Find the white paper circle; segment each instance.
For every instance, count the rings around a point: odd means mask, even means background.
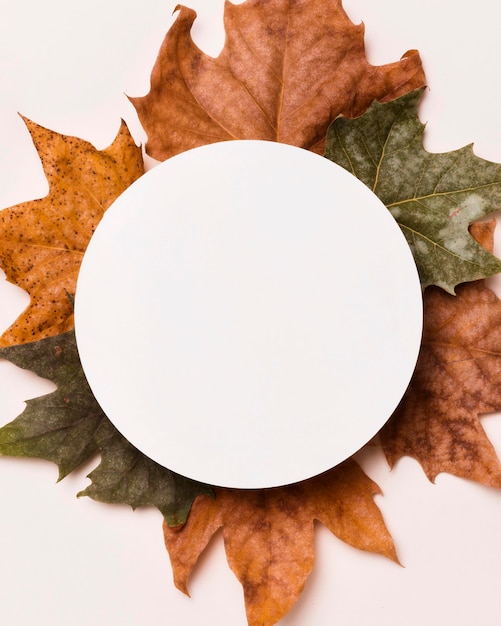
[[[407,243],[390,213],[367,187],[342,168],[306,150],[265,141],[234,141],[208,145],[173,157],[140,178],[107,211],[88,247],[80,272],[75,307],[77,341],[83,367],[94,394],[108,417],[129,441],[149,457],[179,474],[215,485],[243,488],[271,487],[301,481],[333,467],[357,451],[382,427],[400,401],[415,367],[422,331],[422,299],[416,268]]]

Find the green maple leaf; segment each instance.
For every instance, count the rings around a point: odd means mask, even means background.
[[[501,208],[501,165],[476,157],[471,145],[448,153],[428,153],[423,146],[423,135],[425,127],[419,120],[416,110],[423,90],[418,90],[385,104],[373,103],[366,113],[355,119],[337,118],[328,129],[325,156],[345,168],[366,184],[385,204],[401,227],[415,258],[423,288],[429,285],[436,285],[454,295],[456,285],[493,275],[501,271],[501,262],[478,244],[469,233],[468,228],[472,223]]]
[[[78,355],[74,331],[34,342],[0,349],[0,357],[52,381],[58,386],[52,393],[27,401],[25,410],[13,421],[0,429],[0,455],[43,458],[58,464],[60,480],[100,451],[101,463],[89,474],[92,484],[79,494],[104,502],[128,504],[134,508],[145,505],[154,505],[161,511],[169,525],[174,526],[184,523],[194,498],[199,494],[212,492],[209,487],[180,476],[159,465],[134,448],[115,428],[100,408],[85,378]]]

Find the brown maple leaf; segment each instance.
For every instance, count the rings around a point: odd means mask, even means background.
[[[0,266],[5,272],[8,280],[27,291],[30,296],[30,304],[0,339],[0,346],[14,345],[57,335],[73,328],[73,303],[77,276],[84,252],[91,237],[105,210],[144,171],[141,149],[135,145],[123,121],[113,145],[100,152],[89,143],[78,138],[62,135],[25,120],[40,158],[49,183],[49,194],[44,198],[26,202],[0,212]]]
[[[188,595],[188,579],[200,555],[218,529],[222,528],[228,563],[243,587],[248,622],[250,626],[272,626],[286,614],[294,604],[303,589],[314,563],[314,521],[318,520],[340,539],[357,548],[383,555],[398,562],[393,543],[373,498],[380,491],[377,485],[367,477],[352,459],[324,474],[309,480],[289,486],[264,490],[240,490],[219,488],[215,490],[215,498],[201,496],[196,499],[186,524],[179,529],[164,526],[165,543],[172,563],[175,585]]]
[[[379,434],[389,465],[393,466],[402,456],[411,456],[419,461],[429,479],[433,481],[439,473],[445,472],[494,487],[501,487],[501,465],[480,421],[479,415],[501,410],[501,300],[481,281],[459,286],[456,297],[434,287],[428,288],[424,295],[424,327],[422,345],[416,369],[406,394],[392,417]],[[472,233],[485,247],[491,250],[494,222],[473,225]]]
[[[339,115],[354,117],[363,113],[374,100],[388,101],[424,85],[425,80],[418,51],[407,51],[400,61],[382,66],[372,66],[367,62],[364,46],[364,25],[353,25],[344,11],[340,0],[249,0],[237,5],[227,1],[225,7],[226,42],[217,59],[204,54],[193,42],[190,31],[197,14],[193,10],[178,5],[179,14],[163,43],[152,72],[150,93],[143,97],[131,98],[148,137],[147,152],[156,159],[163,160],[188,149],[214,142],[235,139],[257,139],[277,141],[313,150],[322,154],[328,124]]]

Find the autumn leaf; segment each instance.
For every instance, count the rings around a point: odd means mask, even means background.
[[[197,14],[193,10],[179,5],[177,19],[164,40],[151,76],[151,90],[146,96],[131,98],[148,137],[147,154],[161,161],[188,149],[214,142],[235,139],[257,139],[277,141],[313,150],[322,154],[328,124],[339,115],[354,116],[361,114],[375,99],[387,101],[425,84],[419,53],[409,50],[399,62],[377,67],[369,64],[365,56],[363,24],[354,25],[344,11],[340,0],[249,0],[237,5],[227,1],[225,7],[226,42],[218,58],[207,56],[193,42],[190,31]]]
[[[415,258],[423,287],[436,285],[453,294],[456,285],[493,275],[501,271],[501,262],[479,245],[469,233],[470,224],[501,208],[501,165],[476,157],[471,146],[447,153],[435,154],[427,152],[423,146],[424,125],[419,121],[417,108],[422,92],[417,90],[394,101],[383,104],[375,102],[365,114],[354,120],[338,119],[333,122],[328,131],[325,156],[347,169],[368,186],[388,208],[402,229]]]
[[[0,429],[0,454],[12,456],[35,457],[52,461],[59,466],[59,480],[100,452],[101,464],[89,474],[93,483],[78,495],[85,495],[99,501],[128,504],[134,508],[145,505],[155,505],[163,514],[169,524],[177,525],[185,521],[194,498],[201,493],[212,493],[208,487],[180,476],[160,466],[142,454],[123,438],[102,411],[88,385],[78,355],[74,332],[70,331],[62,335],[0,349],[0,358],[6,359],[19,367],[33,371],[39,376],[48,378],[57,385],[56,391],[28,401],[25,411],[13,421]]]
[[[72,330],[65,334],[47,339],[0,349],[0,357],[54,382],[58,387],[55,392],[29,401],[23,413],[14,421],[0,429],[0,453],[6,455],[35,457],[49,460],[58,464],[60,480],[90,458],[114,436],[114,430],[90,392],[76,352],[74,334]]]
[[[175,585],[188,595],[188,580],[199,557],[215,533],[222,527],[228,563],[243,587],[249,626],[272,626],[291,609],[303,589],[314,563],[314,521],[318,520],[340,539],[356,548],[383,555],[398,562],[393,543],[372,497],[381,491],[364,473],[354,461],[349,460],[325,474],[290,486],[264,490],[215,489],[215,499],[203,496],[196,499],[186,524],[179,530],[164,526],[165,543],[172,563]]]
[[[445,472],[493,487],[501,487],[501,464],[481,424],[480,415],[501,410],[501,300],[481,281],[459,286],[455,297],[437,288],[428,288],[424,295],[424,328],[422,345],[416,369],[407,392],[393,416],[380,433],[381,443],[391,467],[403,456],[410,456],[419,461],[429,479],[433,481],[439,473]],[[494,223],[476,225],[472,230],[477,238],[492,235]]]
[[[101,152],[86,141],[73,137],[62,135],[25,120],[40,158],[49,183],[49,193],[45,198],[34,200],[0,211],[0,266],[5,272],[8,280],[27,291],[30,296],[30,304],[0,339],[0,345],[6,346],[32,341],[66,332],[73,327],[73,297],[75,293],[76,279],[84,252],[91,237],[105,210],[144,171],[141,149],[135,145],[123,122],[113,145]]]

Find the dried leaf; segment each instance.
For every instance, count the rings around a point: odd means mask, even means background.
[[[101,464],[90,474],[93,483],[79,495],[87,495],[98,501],[128,504],[134,508],[145,505],[155,505],[163,514],[169,524],[177,525],[185,521],[193,500],[197,495],[211,492],[208,487],[179,476],[155,463],[130,445],[105,416],[88,386],[78,355],[74,331],[35,342],[0,348],[0,357],[10,361],[19,367],[31,370],[40,376],[48,378],[58,386],[55,392],[28,401],[25,411],[13,421],[0,429],[0,454],[12,456],[34,457],[49,460],[59,465],[59,480],[101,451]]]
[[[243,586],[248,622],[250,626],[271,626],[283,617],[294,604],[303,589],[314,563],[314,521],[318,520],[330,529],[340,539],[357,548],[380,554],[398,562],[393,543],[372,496],[381,492],[354,461],[349,461],[318,477],[290,486],[265,490],[246,490],[216,489],[216,498],[201,497],[196,499],[186,525],[179,530],[164,527],[164,534],[173,569],[175,584],[183,593],[188,593],[188,579],[200,555],[218,529],[222,528],[229,565]]]
[[[74,333],[70,332],[56,337],[0,349],[0,357],[52,381],[59,387],[55,392],[28,401],[25,411],[12,422],[0,429],[0,453],[5,455],[35,457],[49,460],[58,464],[60,480],[90,458],[114,436],[114,430],[92,395],[77,356]]]
[[[456,297],[435,288],[427,289],[424,296],[424,328],[422,345],[416,369],[407,392],[394,415],[381,431],[381,440],[388,462],[392,466],[403,456],[411,456],[419,461],[430,480],[434,480],[439,473],[445,472],[494,487],[501,487],[501,465],[479,419],[480,414],[501,410],[501,300],[481,281],[458,287]],[[494,223],[476,225],[472,230],[477,238],[491,247]]]
[[[352,173],[369,187],[388,208],[399,224],[410,246],[417,264],[423,287],[436,285],[453,294],[457,284],[490,276],[501,271],[501,262],[479,245],[468,232],[470,224],[501,208],[501,165],[476,157],[471,146],[447,153],[433,154],[426,151],[423,146],[424,125],[419,121],[417,107],[422,92],[418,90],[386,104],[374,103],[365,114],[354,120],[338,119],[333,122],[327,134],[326,156]]]
[[[135,144],[123,122],[113,145],[100,152],[89,143],[77,138],[58,134],[25,119],[49,183],[49,193],[45,198],[26,202],[0,212],[0,265],[11,282],[26,290],[30,296],[30,305],[0,339],[0,345],[6,346],[32,341],[66,332],[73,327],[73,301],[77,277],[83,254],[92,235],[105,210],[144,171],[141,150]]]
[[[80,492],[78,496],[87,496],[97,501],[115,504],[127,504],[134,509],[144,506],[155,506],[163,514],[166,526],[177,527],[185,523],[194,499],[200,494],[212,494],[212,488],[208,486],[175,473],[158,464],[140,452],[118,433],[101,450],[101,462],[88,476],[92,482],[86,489]]]
[[[409,50],[399,62],[377,67],[367,63],[364,47],[364,25],[353,25],[344,11],[340,0],[248,0],[237,5],[227,1],[225,7],[226,42],[221,54],[216,58],[206,55],[193,42],[190,31],[197,14],[186,7],[178,6],[179,14],[163,43],[151,77],[151,90],[145,97],[130,98],[148,135],[147,153],[162,161],[187,149],[214,142],[234,139],[257,139],[277,141],[322,152],[327,128],[330,122],[339,115],[354,116],[361,114],[375,99],[388,100],[424,85],[424,76],[418,52]]]

